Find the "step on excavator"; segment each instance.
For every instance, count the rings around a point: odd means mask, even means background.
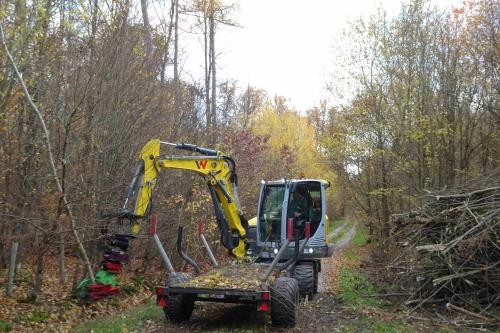
[[[330,182],[316,179],[284,179],[273,181],[261,181],[257,216],[248,221],[243,217],[238,195],[238,179],[235,160],[219,151],[200,147],[190,144],[176,144],[153,139],[142,148],[132,181],[127,190],[125,201],[122,207],[106,217],[129,222],[130,232],[110,235],[101,270],[96,273],[96,284],[92,284],[87,280],[82,281],[79,289],[86,298],[93,301],[119,292],[115,275],[121,271],[121,265],[128,261],[127,249],[130,241],[147,219],[151,218],[151,233],[169,276],[164,285],[156,287],[157,303],[170,321],[181,322],[190,319],[195,301],[255,304],[257,311],[269,312],[274,326],[293,327],[298,319],[300,297],[312,299],[318,291],[318,275],[321,271],[321,258],[332,256],[333,248],[329,239],[328,220],[326,213],[326,192]],[[200,237],[213,265],[212,269],[203,274],[195,261],[187,255],[182,246],[183,226],[178,227],[177,250],[181,258],[193,267],[194,275],[176,271],[156,232],[157,219],[152,208],[153,191],[161,172],[170,169],[193,171],[204,179],[210,194],[220,235],[220,242],[235,259],[231,264],[220,267],[203,234],[203,225],[198,226]],[[191,152],[191,155],[178,155],[160,156],[160,146]]]

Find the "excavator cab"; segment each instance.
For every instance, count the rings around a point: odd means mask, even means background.
[[[327,243],[328,227],[328,218],[326,214],[326,206],[325,193],[330,184],[323,180],[310,179],[284,180],[261,182],[260,197],[256,225],[256,239],[254,252],[263,260],[270,259],[275,256],[282,243],[286,240],[288,221],[292,221],[293,227],[301,230],[298,242],[305,243],[305,226],[308,222],[310,235],[301,257],[309,259],[325,257],[332,254],[332,246]],[[293,255],[293,243],[283,257],[284,260]]]

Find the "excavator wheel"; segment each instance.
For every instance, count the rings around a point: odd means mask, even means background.
[[[296,279],[288,277],[280,277],[276,279],[271,288],[271,318],[273,326],[286,327],[294,327],[298,318],[299,296],[299,286]]]
[[[315,270],[314,263],[310,262],[299,262],[295,267],[293,277],[297,280],[299,285],[300,295],[303,299],[307,296],[309,300],[313,300],[312,299],[317,289],[317,273]]]
[[[318,292],[318,286],[319,272],[317,268],[315,268],[314,271],[314,294],[317,294]]]
[[[179,295],[170,296],[167,301],[168,305],[163,308],[166,318],[170,319],[173,322],[180,322],[188,320],[191,316],[194,306],[194,300],[192,296],[183,294],[177,294]],[[166,286],[171,286],[190,279],[189,275],[185,273],[174,273],[168,278]]]

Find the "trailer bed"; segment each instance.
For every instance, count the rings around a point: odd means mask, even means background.
[[[244,263],[242,264],[233,264],[215,269],[186,281],[178,283],[162,288],[157,288],[157,296],[168,296],[166,297],[182,294],[192,296],[194,300],[199,301],[221,302],[228,303],[256,303],[264,299],[269,301],[269,287],[274,280],[274,276],[270,276],[264,283],[260,281],[265,271],[269,266],[265,264]]]
[[[261,284],[260,280],[268,266],[269,265],[259,264],[245,263],[243,264],[233,264],[218,268],[216,268],[208,272],[193,278],[187,281],[176,284],[171,287],[182,288],[220,289],[233,290],[250,290],[261,289]],[[272,283],[273,276],[268,279]]]

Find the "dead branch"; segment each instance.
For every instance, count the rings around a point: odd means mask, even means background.
[[[449,308],[471,315],[469,308],[481,310],[481,315],[475,317],[483,320],[494,317],[489,310],[498,306],[500,299],[500,247],[498,243],[500,231],[500,179],[488,179],[465,185],[459,190],[435,193],[427,192],[423,206],[410,212],[391,216],[394,226],[393,235],[396,243],[404,243],[406,246],[399,257],[392,262],[391,268],[397,267],[397,275],[401,276],[399,283],[406,287],[403,291],[412,291],[405,303],[416,308],[429,303],[439,303],[450,304]]]

